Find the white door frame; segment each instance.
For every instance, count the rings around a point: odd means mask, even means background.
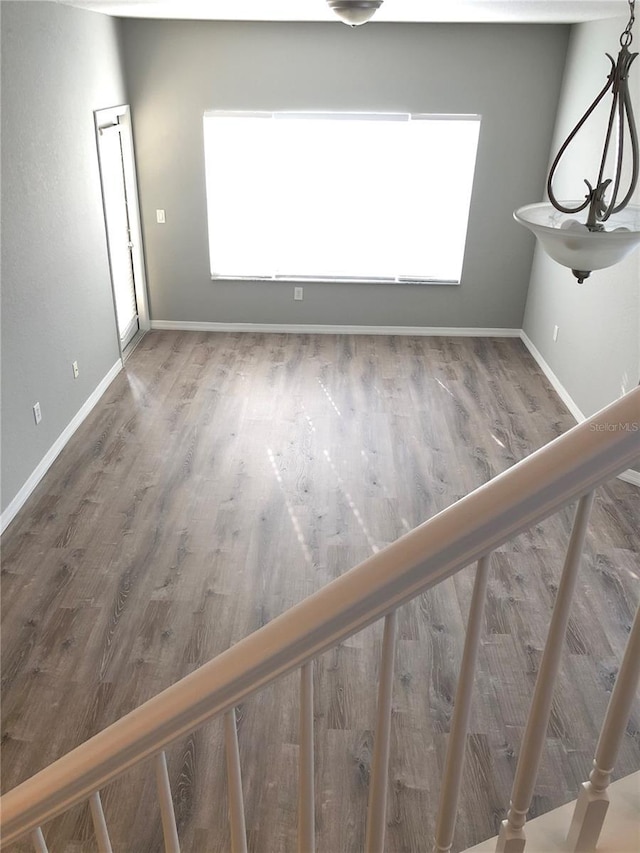
[[[120,125],[125,185],[127,196],[132,257],[134,278],[134,284],[140,331],[148,331],[151,327],[145,268],[141,222],[139,208],[130,109],[129,104],[94,111],[98,159],[100,164],[100,128]],[[113,293],[115,314],[115,293]],[[112,293],[113,291],[113,274],[112,277]]]

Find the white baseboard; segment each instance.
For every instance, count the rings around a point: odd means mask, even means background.
[[[577,405],[544,358],[523,329],[521,331],[521,339],[553,387],[556,392],[575,419],[578,424],[586,420],[586,416]],[[640,473],[630,469],[617,476],[624,481],[640,487]]]
[[[431,336],[462,337],[521,337],[521,329],[499,328],[452,327],[401,326],[385,326],[297,324],[230,323],[156,320],[151,323],[151,329],[160,330],[226,332],[281,333],[302,334],[327,334]]]
[[[556,392],[578,423],[583,422],[587,418],[576,404],[566,389],[526,333],[522,329],[521,334],[521,338],[527,348],[553,387]]]
[[[115,377],[122,369],[123,365],[120,358],[101,381],[47,452],[28,479],[0,517],[0,533],[4,532],[75,432],[93,409]]]

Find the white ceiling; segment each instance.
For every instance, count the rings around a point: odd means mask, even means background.
[[[535,23],[574,23],[628,15],[628,0],[384,0],[382,7],[376,13],[372,22],[512,22]],[[60,3],[120,17],[166,18],[171,19],[289,21],[338,21],[324,0],[53,0]]]

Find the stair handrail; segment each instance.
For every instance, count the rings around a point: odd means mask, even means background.
[[[0,836],[2,847],[84,800],[137,763],[157,753],[207,721],[231,709],[273,681],[308,662],[426,590],[499,547],[523,531],[617,475],[640,459],[640,386],[467,495],[260,628],[14,788],[0,799]]]

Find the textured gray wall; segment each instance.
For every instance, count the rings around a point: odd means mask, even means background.
[[[341,24],[224,23],[127,20],[123,22],[125,64],[133,120],[152,320],[291,323],[507,327],[521,327],[533,249],[528,234],[512,221],[512,209],[540,196],[562,78],[569,28],[562,26],[372,24],[353,30]],[[432,286],[305,283],[305,301],[294,303],[291,283],[212,282],[209,275],[202,121],[206,109],[253,109],[400,110],[420,112],[479,113],[483,116],[462,286]],[[167,225],[155,224],[155,208],[166,208]],[[424,204],[437,204],[438,199],[425,199]]]
[[[70,421],[119,357],[108,263],[94,127],[93,110],[126,102],[121,64],[118,22],[107,17],[50,3],[30,2],[1,2],[2,75],[2,510],[8,505]],[[43,420],[37,428],[31,410],[36,400],[41,403]],[[73,380],[71,361],[79,360],[80,378]]]
[[[579,287],[570,271],[556,264],[536,248],[524,323],[524,329],[581,411],[588,417],[637,384],[640,379],[640,250],[618,265],[595,273]],[[605,82],[610,67],[605,52],[617,55],[619,35],[625,24],[625,18],[579,25],[573,28],[552,152],[552,156]],[[584,194],[584,177],[595,183],[602,148],[605,125],[595,125],[592,120],[581,133],[563,171],[559,173],[556,194],[559,198],[581,198]],[[636,105],[640,86],[640,59],[632,65],[631,84]],[[559,325],[558,341],[553,343],[553,325]],[[640,203],[640,186],[634,200]],[[537,196],[543,196],[541,185]]]

